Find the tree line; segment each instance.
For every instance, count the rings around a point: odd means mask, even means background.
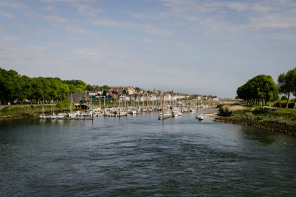
[[[75,92],[81,92],[90,91],[100,87],[97,85],[93,85],[87,84],[80,80],[61,80],[60,78],[44,77],[39,77],[31,78],[25,75],[21,75],[17,72],[13,70],[7,70],[0,68],[0,101],[3,105],[9,102],[16,101],[21,103],[24,101],[29,100],[35,103],[42,101],[48,102],[52,100],[58,101],[62,101],[66,100],[68,94]],[[105,85],[103,88],[108,89],[109,87]]]
[[[291,70],[290,69],[287,73],[283,73],[278,76],[278,85],[274,82],[271,76],[262,74],[255,77],[249,80],[243,85],[237,88],[237,97],[244,100],[248,105],[258,105],[261,103],[266,105],[268,101],[275,101],[279,98],[279,94],[283,94],[288,96],[286,107],[288,107],[290,96],[292,93],[296,97],[296,68],[295,68]]]

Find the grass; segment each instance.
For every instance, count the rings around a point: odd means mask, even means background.
[[[224,116],[221,121],[230,123],[241,124],[248,126],[251,126],[259,128],[266,129],[283,133],[296,136],[296,109],[283,109],[263,108],[260,106],[256,106],[254,107],[245,107],[244,109],[240,109],[237,107],[234,109],[239,109],[231,112],[229,107],[220,107],[219,111],[220,115]]]
[[[43,105],[39,104],[40,105],[37,104],[33,105],[14,105],[6,107],[1,110],[0,111],[0,120],[13,119],[23,118],[28,117],[37,117],[43,111],[42,108]],[[56,112],[60,112],[67,109],[61,108],[61,109],[56,107],[56,105],[52,105],[48,104],[50,105],[44,105],[44,112],[47,113],[51,113],[52,109],[53,110]]]

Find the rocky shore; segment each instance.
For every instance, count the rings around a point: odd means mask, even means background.
[[[276,121],[263,121],[257,120],[243,119],[239,119],[229,116],[231,117],[221,117],[221,116],[217,118],[213,121],[220,122],[235,124],[239,124],[241,125],[254,127],[256,128],[268,130],[285,134],[289,135],[296,136],[296,129],[295,125],[289,125],[286,123],[284,123]]]

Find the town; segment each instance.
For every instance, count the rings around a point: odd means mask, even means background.
[[[159,119],[162,120],[168,118],[181,116],[183,113],[196,112],[198,109],[207,108],[219,100],[216,96],[198,95],[189,95],[180,93],[156,91],[145,91],[141,88],[130,86],[115,86],[117,87],[97,88],[91,91],[80,92],[72,93],[67,96],[67,101],[70,102],[70,109],[69,113],[64,112],[64,113],[55,114],[53,110],[50,115],[45,115],[43,111],[39,117],[42,119],[64,119],[91,120],[95,117],[101,116],[118,117],[130,115],[135,115],[144,112],[148,112],[159,111]],[[196,118],[202,120],[204,117],[199,116]],[[75,107],[75,110],[72,108]]]
[[[163,92],[159,90],[149,91],[145,91],[142,89],[137,87],[135,88],[132,86],[112,86],[107,89],[99,88],[91,91],[79,92],[74,93],[67,96],[67,100],[73,102],[76,108],[80,108],[84,109],[86,107],[90,105],[90,102],[99,102],[105,99],[105,102],[115,102],[142,103],[146,102],[147,103],[154,103],[165,102],[170,103],[174,102],[175,103],[179,101],[186,100],[204,101],[215,102],[220,100],[217,96],[195,94],[197,95],[190,95],[182,93],[176,93],[172,91],[167,91]]]

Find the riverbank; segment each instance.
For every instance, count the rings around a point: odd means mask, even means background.
[[[0,121],[7,120],[17,119],[28,118],[35,118],[39,117],[40,113],[42,113],[43,109],[42,110],[42,105],[10,105],[12,106],[7,106],[0,110]],[[48,104],[49,105],[44,105],[44,113],[50,113],[53,111],[58,112],[62,112],[64,109],[57,108],[56,105],[52,105]]]
[[[294,136],[296,136],[296,110],[292,109],[265,108],[259,107],[254,107],[232,106],[220,106],[219,112],[220,116],[214,120],[218,122],[223,122],[227,123],[244,125],[272,131]]]

